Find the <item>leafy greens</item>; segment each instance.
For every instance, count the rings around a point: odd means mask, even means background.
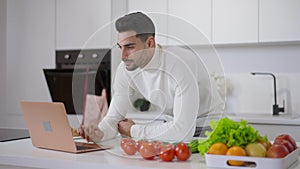
[[[262,140],[266,141],[268,137],[262,137],[257,130],[256,130],[250,125],[249,125],[247,121],[243,120],[236,122],[226,117],[218,120],[214,120],[210,121],[210,126],[212,130],[211,132],[208,131],[204,134],[208,137],[205,139],[199,139],[198,150],[201,155],[204,155],[209,149],[212,144],[219,142],[226,144],[228,147],[235,146],[240,146],[244,148],[247,144],[255,142],[258,140]]]

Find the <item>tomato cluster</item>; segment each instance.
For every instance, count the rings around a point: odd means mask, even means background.
[[[137,153],[139,153],[143,158],[148,160],[152,160],[158,157],[163,161],[167,161],[168,162],[172,161],[176,158],[180,161],[185,161],[189,159],[192,153],[191,152],[187,144],[182,142],[177,143],[179,144],[174,145],[170,143],[164,143],[159,141],[155,141],[139,140],[136,141],[130,138],[123,138],[121,142],[121,147],[124,152],[129,155],[133,155]]]

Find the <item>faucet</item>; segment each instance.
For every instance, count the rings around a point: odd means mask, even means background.
[[[277,115],[275,116],[279,115],[279,112],[284,112],[284,108],[285,102],[283,99],[283,107],[279,107],[277,103],[277,95],[276,82],[276,78],[274,74],[272,73],[256,72],[251,72],[252,75],[271,75],[273,77],[274,83],[274,96],[275,102],[273,106],[273,115]]]

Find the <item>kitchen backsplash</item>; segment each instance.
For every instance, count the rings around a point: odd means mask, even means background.
[[[231,113],[242,113],[265,114],[272,114],[272,107],[274,103],[274,87],[273,78],[270,76],[254,76],[249,73],[235,73],[225,74],[226,88],[226,112]],[[300,74],[296,73],[292,73],[284,74],[274,73],[276,77],[277,87],[277,104],[281,107],[283,106],[283,102],[285,102],[285,113],[290,114],[300,114],[300,102],[299,104],[300,94],[299,96],[300,90],[299,88],[300,84]]]

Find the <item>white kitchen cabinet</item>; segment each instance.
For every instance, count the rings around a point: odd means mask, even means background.
[[[210,43],[211,39],[211,10],[212,12],[211,4],[211,0],[191,0],[187,2],[180,0],[170,0],[168,6],[168,12],[169,16],[168,21],[168,32],[169,36],[174,38],[170,38],[168,43],[172,45],[185,43],[190,45],[194,45]]]
[[[148,1],[150,0],[128,0],[128,12],[135,12],[140,11],[138,12],[143,12],[149,16],[154,22],[156,29],[156,41],[161,44],[163,45],[167,44],[167,20],[168,22],[167,8],[168,0],[154,0]]]
[[[150,17],[154,20],[157,31],[157,39],[158,43],[170,45],[185,45],[183,44],[193,45],[206,44],[210,42],[211,38],[211,0],[192,0],[187,3],[181,0],[162,0],[164,1],[158,0],[151,1],[145,0],[128,0],[128,12],[138,11],[142,11],[148,13]]]
[[[144,0],[128,0],[128,12],[137,11],[143,11],[147,13],[151,13],[151,17],[155,22],[157,29],[159,42],[170,45],[181,45],[185,44],[192,45],[201,45],[211,41],[214,44],[231,44],[248,43],[269,42],[300,41],[300,0],[228,0],[224,1],[216,0],[191,0],[187,3],[181,0],[156,0],[152,1]],[[201,39],[199,34],[203,35]]]
[[[259,30],[260,34],[259,40],[260,42],[289,41],[300,41],[300,0],[260,0],[259,17]]]
[[[258,0],[213,0],[212,8],[213,12],[212,13],[212,40],[214,44],[240,43],[253,43],[258,42]]]
[[[111,29],[110,25],[111,21],[111,5],[110,0],[56,0],[56,49],[60,50],[63,49],[71,49],[94,48],[101,48],[110,47],[110,41]]]

